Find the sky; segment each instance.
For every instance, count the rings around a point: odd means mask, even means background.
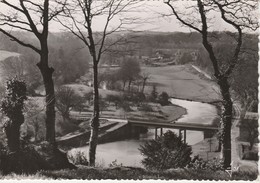
[[[134,8],[135,12],[131,12],[123,16],[132,17],[130,16],[141,18],[143,21],[148,19],[148,23],[143,22],[138,24],[134,24],[127,27],[131,30],[140,31],[148,31],[171,32],[190,32],[191,30],[186,27],[181,25],[177,19],[173,16],[164,16],[161,14],[168,15],[171,13],[171,9],[164,2],[164,0],[146,0],[142,1],[140,0],[139,4]],[[211,25],[211,30],[219,31],[228,30],[235,30],[231,26],[226,24],[220,17],[219,12],[213,12],[208,16],[214,17],[214,20]],[[189,5],[196,4],[196,2],[191,0],[175,0],[174,4],[178,8],[181,13],[187,11],[184,5]],[[105,24],[105,17],[99,17],[93,21],[93,31],[102,31]],[[52,21],[50,24],[50,32],[57,32],[65,30],[63,26],[56,22]],[[118,22],[119,17],[115,17],[111,23],[110,28],[116,27],[119,21]],[[4,12],[8,11],[5,7],[0,5],[0,12]],[[192,10],[188,16],[188,17],[193,18],[196,16]],[[8,1],[14,4],[18,2],[18,0],[10,0]],[[122,18],[121,14],[119,18]],[[32,1],[38,1],[34,0]]]

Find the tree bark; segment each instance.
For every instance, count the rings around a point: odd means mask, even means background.
[[[232,116],[232,107],[233,103],[231,99],[230,93],[229,91],[230,85],[228,82],[228,81],[227,77],[224,76],[219,79],[218,80],[218,84],[219,84],[222,97],[223,101],[223,110],[221,118],[222,120],[222,152],[224,164],[224,168],[227,168],[231,166],[231,136]]]
[[[128,88],[129,93],[130,92],[132,80],[131,78],[129,81]]]
[[[91,132],[89,144],[89,160],[90,166],[95,166],[95,157],[96,149],[98,141],[99,120],[100,111],[99,106],[99,100],[98,81],[98,66],[97,62],[94,61],[93,64],[93,84],[94,106],[93,115],[90,126],[91,126]]]
[[[143,83],[141,92],[144,93],[144,90],[146,83],[147,78],[145,78],[144,80],[143,78]]]
[[[17,114],[15,119],[9,119],[6,126],[5,125],[5,130],[7,138],[8,147],[10,152],[15,152],[19,151],[20,147],[20,127],[24,122],[24,118],[23,114]]]
[[[47,40],[41,42],[41,47],[42,51],[40,57],[40,61],[37,65],[41,72],[43,79],[46,95],[45,101],[46,103],[46,117],[45,121],[46,125],[46,141],[51,142],[49,143],[55,144],[55,96],[53,79],[52,77],[54,70],[53,68],[48,66],[48,49]]]

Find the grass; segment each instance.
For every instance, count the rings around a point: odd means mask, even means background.
[[[1,177],[5,179],[66,179],[132,179],[136,180],[151,179],[157,179],[176,180],[180,179],[191,180],[256,180],[258,173],[254,172],[247,173],[239,172],[234,173],[232,177],[228,176],[230,175],[224,171],[195,170],[193,169],[172,169],[161,172],[157,171],[148,171],[144,169],[140,168],[126,167],[100,168],[94,168],[83,166],[79,166],[79,168],[75,170],[66,170],[68,169],[53,171],[40,171],[33,175],[19,175],[13,174]]]
[[[218,99],[219,97],[218,95],[212,87],[215,83],[211,81],[203,79],[199,76],[199,73],[188,65],[174,65],[176,66],[156,67],[142,67],[142,71],[149,73],[151,77],[149,80],[148,85],[151,86],[156,83],[157,87],[157,91],[160,93],[163,91],[167,92],[171,97],[175,97],[185,99],[193,100],[197,101],[210,102]],[[146,87],[145,92],[150,93],[153,87]]]

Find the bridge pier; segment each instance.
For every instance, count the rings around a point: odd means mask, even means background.
[[[186,129],[184,129],[184,143],[186,143]]]
[[[183,140],[185,144],[186,142],[186,135],[187,137],[186,133],[186,129],[179,129],[179,137],[181,137],[181,140],[183,135]],[[182,136],[182,132],[183,130],[183,134]]]
[[[156,126],[155,128],[155,138],[156,140],[159,135],[158,132],[158,128]],[[160,136],[164,135],[163,134],[163,128],[159,128],[160,130]]]

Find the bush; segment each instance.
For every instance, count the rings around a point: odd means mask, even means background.
[[[141,111],[149,112],[153,112],[153,108],[148,104],[145,103],[141,104],[141,105],[138,109]]]
[[[120,96],[116,95],[108,94],[105,99],[107,99],[105,100],[109,102],[110,103],[108,104],[113,103],[117,106],[118,104],[121,100]]]
[[[163,106],[170,104],[169,103],[169,95],[165,92],[163,92],[159,95],[158,99],[158,103],[159,103]]]
[[[124,111],[129,112],[133,110],[131,108],[129,102],[125,101],[124,101],[120,103],[119,105],[120,109],[121,107]]]
[[[133,100],[132,100],[135,104],[140,105],[140,103],[144,102],[146,99],[146,98],[145,94],[140,92],[136,92],[135,94],[134,92]]]
[[[216,171],[220,170],[224,170],[223,165],[223,161],[220,160],[216,158],[212,159],[214,160],[205,161],[201,158],[198,157],[200,156],[195,156],[192,160],[187,166],[189,168],[194,169],[209,170]]]
[[[154,84],[151,92],[149,96],[149,100],[152,102],[156,102],[157,100],[158,94],[157,90],[156,85],[155,86]]]
[[[123,93],[122,98],[122,100],[126,101],[130,101],[129,102],[134,100],[134,96],[133,93],[127,92],[128,93]]]
[[[155,140],[151,140],[147,142],[139,149],[142,154],[144,157],[143,161],[142,159],[142,164],[148,169],[163,170],[173,168],[182,168],[186,166],[190,162],[191,149],[188,145],[181,140],[181,137],[179,137],[174,133],[170,131],[167,131],[163,136],[159,137]]]
[[[68,155],[68,158],[73,164],[78,165],[83,165],[87,166],[89,163],[85,155],[82,151],[77,151],[75,155]]]
[[[113,168],[111,167],[122,167],[124,165],[122,163],[118,163],[116,159],[110,163],[109,166],[109,167]]]

